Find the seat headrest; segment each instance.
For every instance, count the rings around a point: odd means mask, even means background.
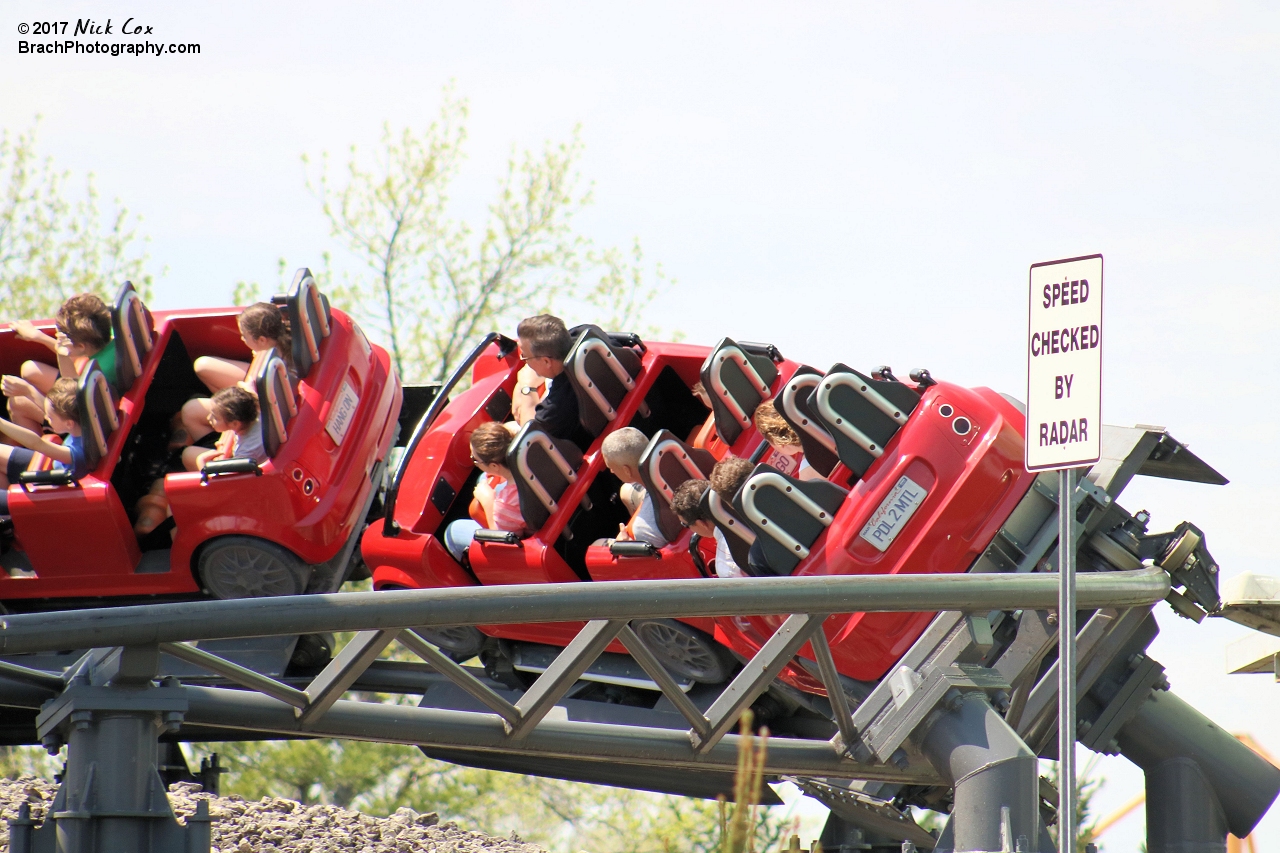
[[[668,542],[675,541],[682,533],[683,527],[678,516],[671,508],[671,501],[676,489],[689,479],[708,479],[716,460],[712,454],[704,450],[691,448],[668,430],[663,429],[655,434],[640,457],[639,466],[641,480],[652,501],[659,530]]]
[[[810,408],[810,396],[822,377],[821,372],[809,366],[801,366],[785,384],[774,400],[775,407],[780,415],[798,435],[806,460],[812,468],[824,477],[828,477],[839,460],[834,439],[820,424]]]
[[[142,372],[148,355],[154,346],[154,334],[152,317],[133,285],[127,280],[119,288],[111,309],[113,335],[116,349],[116,359],[115,376],[109,378],[122,393],[127,391]]]
[[[860,478],[883,453],[885,447],[906,421],[920,401],[920,394],[896,380],[873,379],[837,362],[818,383],[809,399],[809,407],[815,419],[833,438],[840,461]]]
[[[299,377],[305,377],[320,357],[320,344],[331,333],[331,310],[327,299],[321,293],[309,269],[301,268],[296,273],[289,290],[284,296],[274,296],[272,302],[282,306],[289,324],[292,338],[292,356],[296,372]]]
[[[566,357],[564,374],[577,396],[580,423],[593,437],[598,435],[617,418],[617,410],[629,392],[635,388],[635,380],[640,374],[642,359],[630,346],[616,346],[608,333],[593,325],[576,326],[570,333],[576,334],[576,340]]]
[[[724,536],[734,561],[745,574],[749,565],[748,556],[751,545],[756,541],[756,534],[745,522],[730,502],[724,499],[712,489],[706,489],[700,501],[700,507],[704,515],[710,515],[715,526]]]
[[[286,365],[276,350],[272,349],[269,356],[259,362],[260,366],[250,379],[256,389],[259,406],[259,423],[262,431],[263,447],[268,457],[274,458],[283,444],[288,438],[288,429],[297,413],[297,405],[290,383]]]
[[[507,464],[518,490],[522,515],[528,528],[535,531],[541,528],[556,510],[565,493],[577,480],[577,471],[582,462],[582,451],[571,442],[553,438],[535,418],[524,424],[508,447]]]
[[[814,542],[829,525],[844,501],[848,491],[825,480],[802,481],[785,475],[770,466],[758,465],[734,498],[734,507],[756,533],[767,564],[778,574],[790,574],[802,560],[807,557]]]
[[[77,391],[77,398],[80,423],[89,470],[93,470],[107,453],[110,438],[119,425],[114,392],[102,371],[94,364],[79,377]]]
[[[778,375],[777,367],[770,355],[754,351],[777,352],[769,345],[747,348],[726,337],[719,342],[704,362],[700,372],[700,378],[712,401],[713,414],[718,433],[727,444],[733,444],[743,431],[752,427],[752,417],[759,404],[772,396],[771,387]]]

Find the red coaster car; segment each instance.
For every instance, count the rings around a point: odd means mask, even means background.
[[[780,412],[797,429],[811,459],[838,457],[830,480],[799,481],[760,465],[733,499],[733,508],[755,533],[761,559],[778,575],[945,573],[967,571],[974,566],[1035,479],[1023,467],[1024,416],[1015,403],[987,388],[969,389],[933,381],[925,371],[914,385],[899,382],[885,371],[874,379],[838,363],[824,376],[798,375],[780,398]],[[879,680],[921,634],[934,613],[859,613],[828,618],[824,626],[839,672],[854,679],[871,682]],[[753,655],[782,622],[778,617],[717,620],[740,655]],[[807,646],[782,678],[805,690],[823,694],[812,652]],[[855,481],[849,492],[836,484]]]
[[[368,530],[361,546],[378,588],[695,576],[706,571],[687,532],[675,528],[666,500],[684,478],[706,475],[713,459],[731,453],[760,463],[739,494],[726,501],[708,492],[708,508],[742,567],[759,574],[812,574],[956,572],[970,570],[1034,479],[1022,467],[1023,418],[1016,404],[987,389],[972,390],[934,381],[923,371],[913,383],[900,382],[885,369],[873,379],[839,364],[826,374],[783,360],[772,348],[723,340],[714,349],[651,343],[586,329],[565,363],[582,408],[582,423],[597,438],[585,455],[527,423],[512,444],[507,460],[517,480],[525,519],[538,531],[525,541],[501,531],[483,531],[469,549],[470,571],[452,559],[438,539],[449,521],[465,517],[476,477],[466,438],[480,422],[507,418],[518,365],[513,342],[492,335],[476,349],[424,417],[395,476],[384,522]],[[641,470],[671,544],[660,550],[630,542],[606,548],[589,544],[614,532],[627,515],[612,499],[619,484],[606,470],[598,451],[601,435],[628,423],[652,436]],[[872,682],[883,676],[926,626],[933,614],[857,614],[832,617],[825,626],[838,668],[849,678]],[[751,425],[757,404],[770,397],[801,438],[808,463],[828,480],[791,478],[789,458],[769,452]],[[462,627],[433,638],[447,649],[465,655],[479,649],[480,633],[505,639],[564,646],[580,625]],[[651,646],[666,644],[664,657],[680,675],[691,672],[690,658],[705,655],[706,619],[664,623],[644,637]],[[775,617],[715,620],[714,637],[742,658],[753,655],[781,622]],[[804,691],[823,693],[807,647],[781,677]],[[700,378],[712,398],[713,412],[699,428],[705,410],[689,391]],[[452,384],[474,364],[472,388],[449,401]],[[680,660],[680,643],[692,650]]]
[[[526,422],[511,444],[507,461],[519,490],[522,515],[534,533],[523,540],[503,531],[480,531],[468,552],[469,569],[455,561],[441,542],[448,523],[467,517],[478,473],[470,458],[469,435],[480,422],[507,419],[519,364],[514,342],[495,334],[486,338],[456,370],[416,429],[389,488],[383,523],[370,526],[361,543],[377,589],[649,578],[697,577],[706,573],[705,556],[668,508],[671,494],[686,478],[707,476],[715,460],[730,452],[745,457],[768,449],[749,421],[756,405],[774,394],[795,369],[770,347],[723,341],[715,350],[683,344],[644,343],[634,336],[611,335],[591,326],[578,329],[562,375],[578,396],[581,424],[595,438],[586,452],[547,435],[536,421]],[[629,424],[652,438],[640,465],[668,545],[660,549],[633,541],[593,547],[595,541],[613,536],[630,515],[616,498],[621,483],[607,469],[599,450],[604,435]],[[720,681],[734,665],[712,638],[712,620],[656,620],[635,626],[640,634],[676,672],[697,681]],[[495,625],[438,632],[431,639],[456,656],[469,656],[479,650],[485,635],[528,643],[564,645],[575,636],[581,624]],[[713,415],[690,389],[701,378],[716,402]],[[450,392],[469,370],[472,386],[450,400]]]
[[[113,307],[119,397],[96,367],[81,377],[79,409],[92,472],[76,483],[62,472],[30,472],[8,490],[12,526],[0,562],[0,600],[9,609],[37,609],[101,598],[208,595],[223,598],[336,590],[343,580],[396,432],[402,394],[385,350],[371,345],[351,318],[329,307],[308,271],[300,269],[287,296],[276,298],[290,320],[298,382],[296,396],[282,360],[274,356],[256,380],[267,463],[237,459],[211,464],[204,472],[165,474],[173,417],[192,395],[209,396],[193,370],[192,359],[203,354],[245,360],[235,309],[148,312],[129,283],[123,286]],[[140,543],[132,528],[131,513],[158,477],[163,477],[173,521]],[[48,360],[48,350],[18,339],[7,329],[0,332],[0,371],[15,374],[25,359]]]

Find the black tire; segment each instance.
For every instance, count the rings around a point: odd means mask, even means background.
[[[487,637],[476,628],[469,626],[453,626],[441,628],[417,628],[414,632],[435,646],[456,662],[463,662],[476,656],[481,650]]]
[[[203,547],[197,560],[197,577],[203,591],[218,599],[296,595],[305,591],[310,574],[310,567],[287,549],[277,544],[255,537],[232,535],[214,539]]]
[[[671,673],[700,683],[717,684],[727,681],[736,667],[736,662],[730,653],[706,633],[676,620],[640,620],[631,626],[646,646]]]
[[[331,659],[335,641],[334,634],[304,634],[299,636],[290,661],[290,666],[305,669],[317,669],[327,664]]]

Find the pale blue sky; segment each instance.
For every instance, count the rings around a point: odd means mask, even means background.
[[[1269,383],[1280,351],[1280,119],[1280,11],[1266,3],[1035,4],[375,3],[83,4],[8,0],[0,23],[10,40],[0,55],[0,126],[22,130],[40,112],[42,148],[66,168],[96,173],[101,189],[144,216],[158,281],[157,307],[225,302],[239,278],[274,283],[276,258],[317,265],[328,234],[304,183],[300,155],[375,143],[382,122],[426,126],[449,79],[471,103],[469,159],[453,193],[464,214],[484,210],[511,145],[536,146],[581,127],[597,201],[580,226],[599,241],[625,244],[635,235],[680,283],[657,302],[650,319],[708,343],[723,335],[776,342],[786,354],[814,364],[928,366],[937,376],[1023,395],[1027,267],[1037,261],[1100,252],[1107,256],[1104,415],[1110,423],[1162,423],[1233,480],[1222,488],[1150,481],[1134,485],[1123,503],[1150,509],[1161,530],[1188,518],[1202,527],[1227,576],[1249,569],[1280,574],[1271,533],[1278,504],[1280,409]],[[1223,675],[1223,646],[1244,630],[1221,624],[1192,625],[1161,610],[1164,632],[1154,648],[1176,690],[1230,730],[1251,732],[1280,756],[1275,720],[1280,688],[1268,678]],[[130,16],[153,26],[157,40],[201,43],[199,57],[18,57],[18,22]],[[1140,774],[1118,759],[1104,763],[1106,809],[1140,791]],[[1103,839],[1109,850],[1135,850],[1142,832],[1139,814]],[[1262,847],[1280,845],[1280,815],[1264,822]]]

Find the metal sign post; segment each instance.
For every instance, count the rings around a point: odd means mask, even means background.
[[[1027,470],[1059,470],[1059,728],[1060,796],[1058,817],[1060,853],[1075,853],[1077,833],[1075,776],[1076,696],[1076,612],[1074,488],[1078,469],[1096,462],[1100,459],[1103,259],[1100,254],[1032,265],[1030,269],[1026,435],[1024,460]]]

